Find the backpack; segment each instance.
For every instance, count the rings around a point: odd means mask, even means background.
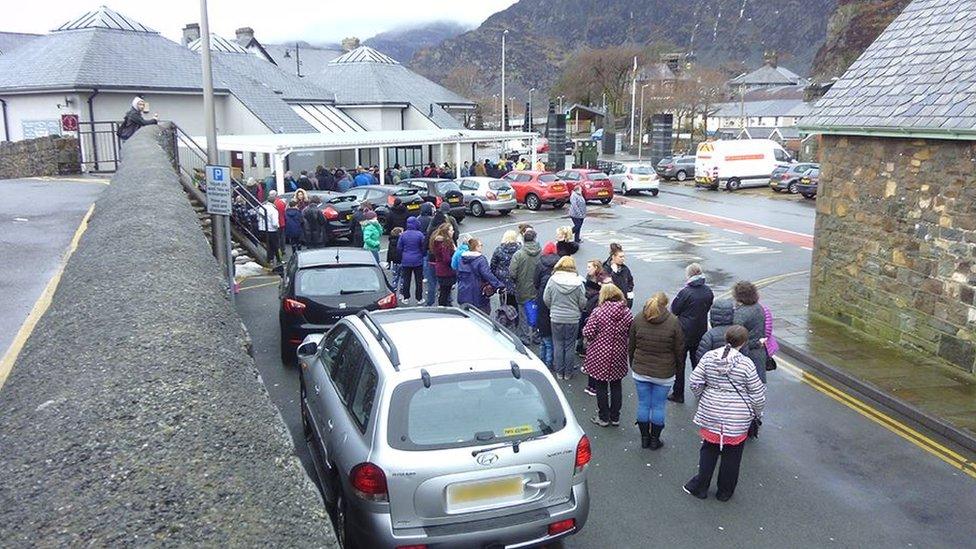
[[[123,118],[123,122],[119,123],[116,133],[116,136],[120,139],[124,141],[131,137],[135,132],[134,126],[129,125],[127,120]]]

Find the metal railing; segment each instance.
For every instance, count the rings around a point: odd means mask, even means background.
[[[120,158],[120,141],[117,135],[119,123],[114,121],[78,121],[78,133],[81,155],[81,166],[83,171],[97,173],[113,172],[117,171]]]

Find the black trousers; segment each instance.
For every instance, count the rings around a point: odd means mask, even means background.
[[[444,277],[437,276],[438,284],[438,297],[437,304],[440,306],[450,306],[451,302],[451,292],[456,282],[456,276]]]
[[[621,380],[615,380],[607,381],[590,378],[593,382],[597,395],[598,413],[601,420],[606,421],[619,421],[622,399],[622,389]],[[608,400],[608,391],[609,393],[609,403]]]
[[[266,254],[268,262],[273,263],[278,260],[278,253],[280,248],[279,237],[279,233],[276,229],[272,231],[265,231],[263,232],[266,248]]]
[[[583,224],[585,218],[570,217],[573,224],[573,230],[574,238],[575,242],[581,242],[581,228]]]
[[[688,361],[690,361],[692,370],[697,366],[696,355],[700,340],[687,342],[685,347],[683,359],[680,367],[676,369],[675,381],[673,386],[672,393],[677,396],[684,397],[685,389],[685,367]]]
[[[418,301],[423,297],[423,267],[419,266],[411,267],[401,266],[401,292],[405,299],[411,299],[410,289],[412,278],[415,282],[415,296]]]
[[[732,497],[736,487],[743,450],[745,442],[735,445],[725,445],[721,447],[714,443],[703,441],[700,451],[699,472],[684,486],[693,494],[700,497],[707,494],[716,465],[721,456],[721,463],[719,467],[716,496],[722,498]]]

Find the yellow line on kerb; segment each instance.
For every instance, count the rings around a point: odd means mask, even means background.
[[[12,342],[0,361],[0,390],[2,388],[11,371],[14,364],[27,340],[35,328],[37,323],[50,306],[53,296],[60,282],[63,272],[68,260],[76,249],[81,237],[85,231],[95,206],[93,204],[84,216],[73,237],[67,249],[57,270],[43,290]]]
[[[976,480],[976,463],[962,455],[932,439],[848,394],[843,392],[832,386],[813,374],[783,360],[781,356],[777,356],[777,361],[780,366],[802,382],[891,431],[970,476]]]

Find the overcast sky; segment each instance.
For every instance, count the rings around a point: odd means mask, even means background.
[[[304,40],[310,42],[337,42],[348,35],[365,39],[383,31],[413,23],[437,20],[453,20],[475,27],[490,15],[513,4],[515,0],[486,0],[470,1],[448,0],[271,0],[208,0],[211,31],[232,38],[237,27],[248,26],[254,28],[257,39],[269,42]],[[43,33],[103,4],[160,32],[167,37],[178,40],[186,23],[199,21],[199,0],[2,0],[3,4],[16,2],[17,8],[5,7],[0,22],[0,31]]]

